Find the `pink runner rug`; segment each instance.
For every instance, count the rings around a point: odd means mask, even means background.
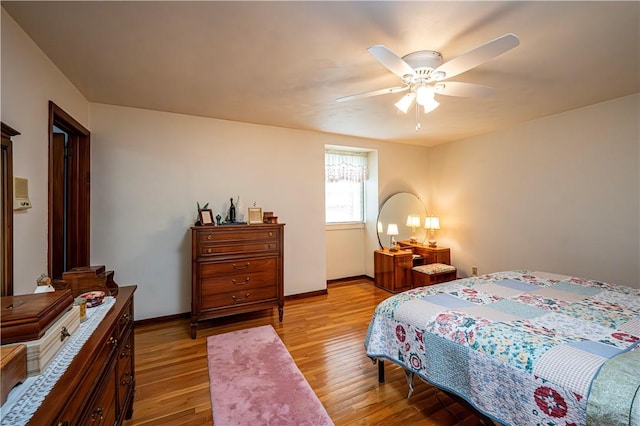
[[[271,325],[267,325],[211,336],[207,338],[211,402],[215,426],[258,425],[307,425],[312,426],[333,425],[331,418],[300,371],[278,335]]]

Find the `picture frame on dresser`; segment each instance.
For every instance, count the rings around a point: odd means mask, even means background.
[[[214,221],[212,211],[211,209],[200,209],[198,213],[201,225],[207,225],[211,226],[215,224]]]
[[[248,210],[248,224],[259,224],[263,223],[262,210],[262,208],[254,207],[249,207]]]

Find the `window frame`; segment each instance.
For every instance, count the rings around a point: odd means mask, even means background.
[[[362,227],[366,224],[367,216],[366,214],[367,198],[366,184],[369,179],[369,171],[370,163],[369,158],[370,152],[357,148],[335,147],[333,148],[325,147],[325,160],[324,164],[325,168],[325,225],[334,228],[346,225],[351,228],[354,224],[358,227]],[[360,182],[353,182],[359,184],[360,204],[360,218],[354,220],[328,221],[328,185],[336,182],[327,182],[327,154],[342,154],[346,156],[361,156],[366,158],[366,170],[367,168],[365,179]]]

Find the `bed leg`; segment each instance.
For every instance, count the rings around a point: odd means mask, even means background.
[[[383,383],[385,382],[384,365],[384,361],[383,359],[379,359],[377,360],[378,364],[378,381],[379,383]]]

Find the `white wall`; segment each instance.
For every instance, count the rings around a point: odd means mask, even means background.
[[[196,202],[209,202],[212,209],[223,216],[230,198],[240,196],[242,213],[254,202],[264,210],[273,211],[285,225],[285,295],[313,292],[326,288],[328,256],[332,256],[336,268],[349,268],[346,277],[367,273],[364,258],[371,257],[373,250],[363,251],[363,240],[376,238],[361,230],[355,241],[343,237],[337,251],[328,251],[325,232],[324,211],[324,148],[326,144],[377,147],[383,150],[394,144],[324,134],[98,104],[90,104],[90,118],[92,137],[92,195],[92,264],[106,264],[116,271],[116,282],[122,285],[132,283],[139,284],[136,309],[138,319],[190,311],[190,235],[188,229],[196,218]],[[427,149],[410,146],[397,146],[395,158],[412,158],[416,165],[413,170],[424,172],[418,153],[426,157]]]
[[[88,102],[41,51],[6,12],[1,9],[1,121],[22,133],[13,138],[13,175],[29,179],[29,197],[33,207],[27,210],[16,211],[14,215],[14,287],[16,294],[34,292],[39,274],[47,272],[47,235],[48,183],[48,104],[50,99],[84,126],[88,125]]]
[[[367,229],[363,225],[355,226],[346,226],[332,225],[326,227],[326,232],[325,236],[326,240],[327,260],[326,271],[327,269],[327,280],[331,280],[349,277],[364,275],[366,270],[366,262],[365,258],[370,254],[365,251],[365,245]]]
[[[640,116],[640,95],[636,94],[607,102],[525,123],[510,129],[436,147],[431,151],[429,177],[434,200],[440,213],[442,229],[437,236],[442,245],[452,247],[452,259],[463,275],[470,275],[471,266],[476,265],[481,273],[510,269],[535,269],[576,275],[640,288],[640,138],[638,120]]]
[[[98,104],[91,104],[92,155],[92,193],[97,194],[92,203],[92,263],[107,264],[117,272],[116,281],[121,284],[134,283],[139,284],[138,299],[145,301],[136,308],[140,319],[190,311],[190,260],[191,240],[189,229],[196,217],[196,200],[202,204],[209,202],[214,214],[220,213],[224,217],[230,198],[240,196],[239,219],[254,202],[265,211],[272,211],[285,226],[285,295],[303,293],[326,288],[324,225],[324,144],[336,137],[292,130]]]

